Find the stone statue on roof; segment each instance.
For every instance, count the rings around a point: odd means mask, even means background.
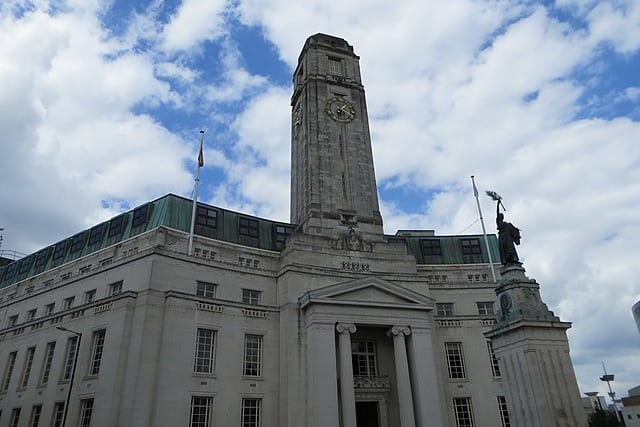
[[[515,246],[520,244],[521,237],[519,229],[509,222],[504,221],[504,214],[500,212],[500,205],[505,211],[501,196],[495,192],[491,191],[486,191],[487,195],[497,202],[496,211],[496,223],[498,231],[499,250],[502,264],[505,265],[511,263],[519,263],[518,255]]]

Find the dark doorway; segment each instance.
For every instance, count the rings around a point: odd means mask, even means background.
[[[356,407],[356,413],[357,427],[380,427],[379,420],[379,413],[378,406],[379,406],[377,401],[355,401]]]

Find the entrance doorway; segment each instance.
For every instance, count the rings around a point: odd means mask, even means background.
[[[379,418],[379,401],[355,401],[356,409],[356,423],[357,427],[380,427]]]

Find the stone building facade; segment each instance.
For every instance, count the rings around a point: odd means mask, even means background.
[[[495,284],[491,280],[486,248],[479,235],[439,236],[428,230],[402,230],[393,235],[384,235],[378,203],[364,90],[357,55],[345,40],[319,33],[306,41],[295,73],[292,103],[292,163],[291,224],[267,220],[198,203],[193,256],[187,253],[191,201],[174,195],[164,196],[0,268],[0,426],[61,425],[68,399],[67,425],[98,426],[386,427],[441,426],[512,426],[499,363],[485,334],[495,325]],[[493,260],[499,259],[495,236],[489,236]]]

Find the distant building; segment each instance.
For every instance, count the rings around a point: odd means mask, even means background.
[[[638,329],[640,332],[640,301],[637,301],[632,308],[633,315]]]
[[[495,284],[488,269],[489,256],[481,235],[439,236],[428,230],[407,230],[385,236],[378,204],[365,99],[357,56],[345,40],[320,34],[308,38],[299,58],[292,101],[292,224],[273,221],[198,203],[193,254],[186,253],[192,201],[171,194],[161,197],[0,268],[0,425],[32,425],[37,418],[41,425],[60,426],[72,377],[74,377],[67,425],[94,426],[231,426],[256,427],[403,426],[511,426],[500,364],[494,355],[491,342],[483,335],[495,324]],[[492,260],[499,260],[496,237],[488,238]]]

